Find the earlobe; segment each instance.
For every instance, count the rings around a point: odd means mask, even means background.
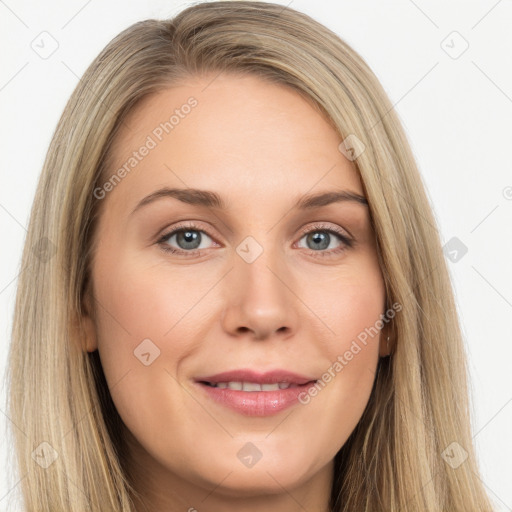
[[[85,315],[82,319],[82,334],[84,341],[82,347],[88,352],[94,352],[98,348],[97,343],[96,331],[94,323],[91,317]]]
[[[395,331],[394,322],[388,321],[382,328],[379,338],[379,357],[387,357],[391,355],[393,351],[395,342]],[[385,302],[385,307],[384,316],[387,317],[389,309],[390,310],[388,297],[386,295]]]
[[[86,350],[88,352],[93,352],[98,349],[96,329],[93,314],[93,310],[89,290],[87,290],[84,296],[83,309],[80,319],[80,335],[82,350]]]
[[[393,345],[393,340],[391,336],[391,335],[386,332],[382,332],[379,342],[379,356],[381,357],[385,357],[390,356],[392,351]]]

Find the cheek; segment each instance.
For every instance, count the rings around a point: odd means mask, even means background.
[[[320,312],[320,317],[324,319],[331,332],[329,349],[334,356],[349,348],[351,341],[355,339],[365,340],[377,350],[381,324],[380,320],[385,308],[385,287],[380,269],[374,257],[361,258],[356,264],[343,268],[333,277],[322,281],[322,286],[318,287],[310,296],[311,302],[315,304],[315,311]]]
[[[95,288],[101,305],[98,309],[98,328],[100,335],[99,341],[106,353],[109,347],[115,347],[117,357],[128,354],[133,356],[133,352],[144,339],[151,339],[162,351],[165,340],[172,337],[175,327],[200,297],[199,291],[181,278],[179,272],[175,272],[170,280],[168,272],[159,265],[149,265],[128,254],[122,259],[118,259],[113,265],[108,259],[108,254],[97,268]],[[183,343],[171,345],[178,348],[183,347],[188,338],[182,337]]]
[[[378,344],[381,324],[379,321],[384,311],[385,302],[384,293],[380,288],[377,283],[371,285],[364,283],[352,287],[346,286],[337,302],[337,314],[334,321],[334,326],[333,330],[337,333],[341,343],[338,349],[348,349],[347,342],[351,342],[355,340],[361,342],[361,345],[373,349],[378,349]]]
[[[117,258],[115,262],[111,261],[107,252],[98,258],[98,264],[95,268],[96,324],[98,336],[98,346],[105,375],[110,387],[116,385],[122,378],[124,383],[129,380],[136,386],[142,386],[142,381],[155,383],[156,368],[162,372],[164,367],[173,374],[177,364],[189,351],[194,338],[186,333],[188,324],[181,321],[196,298],[193,288],[185,286],[178,277],[174,283],[168,279],[162,279],[163,269],[155,265],[149,266],[128,255],[124,258]],[[129,371],[129,378],[124,378]]]
[[[143,265],[135,258],[117,259],[114,265],[106,254],[96,269],[95,289],[97,296],[97,319],[98,347],[105,376],[116,408],[124,422],[137,438],[144,439],[148,431],[163,439],[171,429],[179,429],[179,424],[174,422],[185,408],[184,398],[174,377],[178,365],[192,350],[194,337],[186,335],[191,323],[180,322],[197,298],[193,288],[187,288],[178,276],[175,287],[170,279],[162,279],[163,269],[156,266]],[[167,419],[164,429],[155,416],[161,416]]]
[[[325,367],[319,383],[307,395],[302,397],[304,403],[307,407],[318,408],[318,413],[323,415],[325,420],[326,438],[336,439],[340,446],[344,443],[357,424],[365,408],[371,393],[379,356],[378,349],[385,303],[385,289],[380,270],[376,265],[366,265],[356,272],[352,269],[324,286],[323,291],[328,291],[328,297],[323,296],[324,308],[322,317],[333,332],[325,341],[325,349],[329,362]],[[320,300],[316,304],[323,304]]]

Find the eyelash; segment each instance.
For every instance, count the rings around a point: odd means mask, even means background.
[[[317,251],[305,249],[308,254],[317,257],[333,257],[354,246],[354,241],[346,236],[342,231],[332,227],[326,227],[321,224],[317,224],[307,230],[301,233],[299,240],[306,235],[319,231],[326,232],[338,236],[343,245],[335,249],[328,251],[323,250]],[[162,250],[168,253],[185,255],[200,256],[202,250],[198,249],[187,251],[170,247],[166,242],[171,236],[184,231],[196,231],[204,233],[213,239],[209,233],[201,227],[191,222],[183,225],[179,225],[163,235],[156,243],[160,246]]]

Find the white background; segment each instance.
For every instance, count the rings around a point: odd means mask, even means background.
[[[469,357],[474,415],[472,423],[483,481],[498,511],[512,510],[512,371],[512,340],[509,323],[512,318],[512,156],[512,4],[510,0],[460,1],[396,0],[392,1],[287,0],[277,2],[307,13],[337,33],[364,57],[383,85],[403,123],[419,165],[445,243],[456,236],[469,251],[455,263],[448,261]],[[60,0],[35,1],[7,0],[0,2],[0,33],[3,58],[0,74],[1,135],[2,146],[0,196],[1,248],[0,257],[0,370],[3,376],[8,349],[17,277],[20,269],[20,257],[35,187],[51,137],[66,102],[87,66],[106,44],[123,29],[141,19],[171,17],[193,2],[168,1]],[[0,436],[0,511],[21,509],[16,503],[17,481],[6,461],[13,448]],[[31,47],[40,44],[44,30],[59,43],[56,51],[45,60]],[[0,424],[3,433],[11,424],[5,413],[5,385],[1,385]],[[466,43],[469,48],[455,59]]]

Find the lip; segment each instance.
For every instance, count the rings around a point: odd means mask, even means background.
[[[195,382],[208,398],[245,416],[268,416],[276,414],[298,403],[298,398],[301,393],[305,392],[316,383],[317,379],[282,370],[278,370],[262,373],[247,369],[229,371],[210,376],[196,378]],[[294,387],[273,391],[253,391],[249,392],[209,386],[207,383],[229,382],[236,381],[251,382],[260,384],[286,382]]]
[[[195,378],[196,382],[207,382],[214,383],[234,381],[242,381],[262,384],[269,383],[269,384],[283,382],[300,385],[305,384],[311,381],[317,381],[315,377],[306,376],[280,369],[266,372],[260,372],[249,369],[240,369],[236,370],[228,371],[209,376]]]

